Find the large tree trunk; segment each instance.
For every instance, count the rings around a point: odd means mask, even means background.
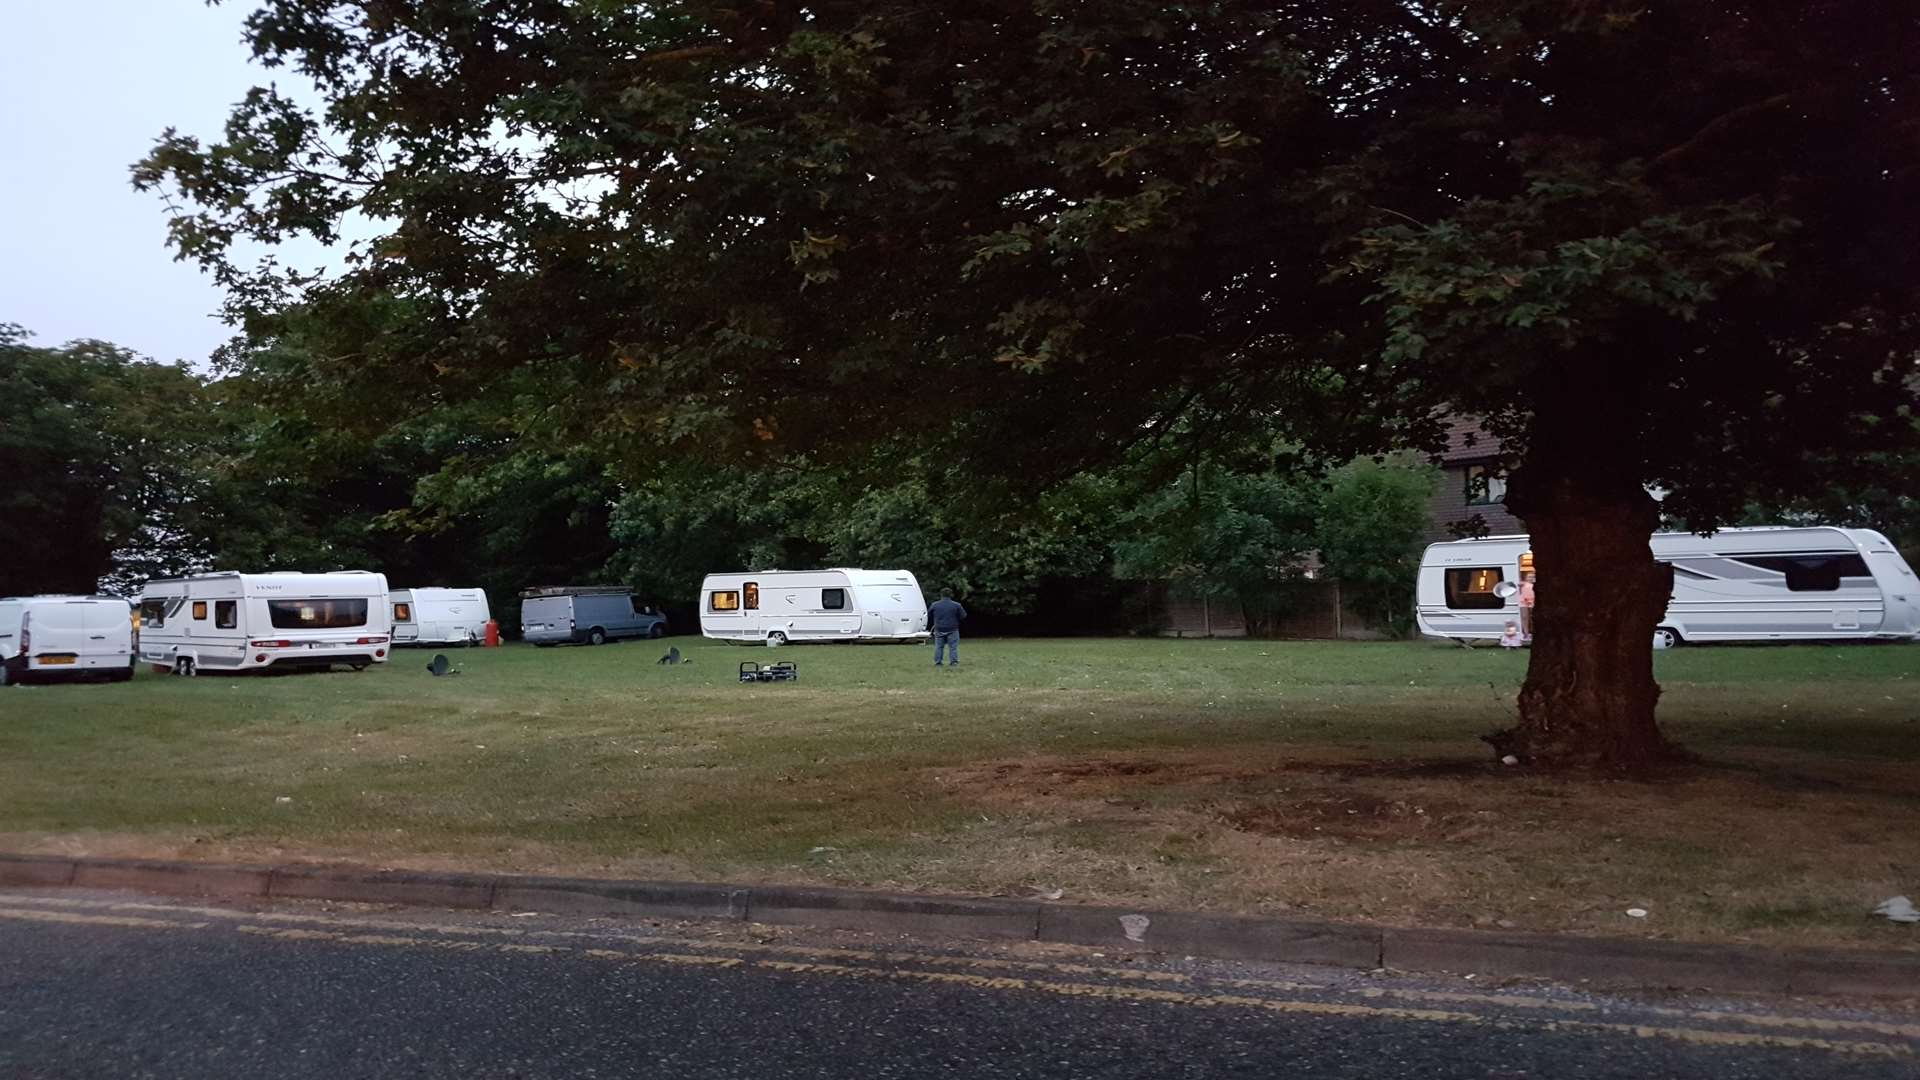
[[[1541,395],[1525,459],[1509,490],[1508,505],[1528,525],[1536,574],[1537,601],[1529,669],[1518,698],[1519,724],[1487,738],[1497,751],[1543,767],[1635,773],[1685,756],[1660,733],[1654,714],[1660,690],[1653,676],[1652,635],[1664,615],[1672,590],[1672,567],[1653,559],[1649,541],[1659,522],[1658,505],[1641,485],[1630,449],[1637,417],[1620,387],[1588,384]]]

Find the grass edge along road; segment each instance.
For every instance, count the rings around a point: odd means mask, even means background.
[[[1920,802],[1920,652],[1901,646],[1682,649],[1659,655],[1665,724],[1707,764],[1657,784],[1538,777],[1492,765],[1474,737],[1505,722],[1525,655],[1439,645],[1125,640],[969,640],[961,671],[933,671],[927,650],[898,646],[737,649],[679,637],[693,665],[657,666],[664,644],[453,652],[460,677],[429,678],[422,651],[367,673],[180,680],[144,674],[130,685],[0,690],[0,846],[13,850],[238,860],[332,859],[411,867],[851,885],[1269,913],[1398,924],[1481,926],[1774,943],[1917,947],[1913,929],[1866,918],[1867,908],[1920,878],[1920,834],[1908,827]],[[740,686],[733,668],[772,657],[800,664],[799,683]]]

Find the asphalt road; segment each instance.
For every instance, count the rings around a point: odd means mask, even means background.
[[[1920,1077],[1920,1017],[1823,1005],[1606,998],[1553,987],[1483,987],[1465,980],[1409,980],[1334,971],[1133,959],[1038,947],[907,948],[896,940],[750,929],[291,904],[220,907],[118,894],[15,890],[0,895],[0,1077],[753,1077],[1308,1077],[1635,1078]]]

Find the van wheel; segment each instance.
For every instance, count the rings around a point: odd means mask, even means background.
[[[108,678],[110,682],[123,682],[130,681],[134,676],[136,668],[136,663],[131,661],[124,669],[116,668],[109,673]]]
[[[1658,627],[1653,634],[1653,649],[1668,649],[1680,646],[1684,642],[1678,631],[1670,627]]]
[[[188,657],[177,657],[172,671],[176,676],[187,677],[193,677],[196,673],[196,665],[193,659]]]
[[[787,636],[783,632],[775,631],[768,634],[768,644],[772,646],[785,646],[788,642]]]
[[[596,627],[590,631],[587,639],[589,644],[595,646],[603,645],[606,640],[606,636],[603,630]]]
[[[663,624],[656,623],[649,630],[648,637],[654,639],[664,638],[665,634],[665,628]]]
[[[366,670],[369,665],[368,661],[352,661],[349,665],[352,670],[356,672],[360,672]]]

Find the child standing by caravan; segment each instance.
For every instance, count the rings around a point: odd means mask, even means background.
[[[1520,632],[1523,641],[1530,643],[1533,636],[1533,629],[1535,598],[1535,572],[1528,571],[1522,574],[1518,596],[1518,604],[1520,616]],[[1509,623],[1508,628],[1510,633],[1513,628]]]

